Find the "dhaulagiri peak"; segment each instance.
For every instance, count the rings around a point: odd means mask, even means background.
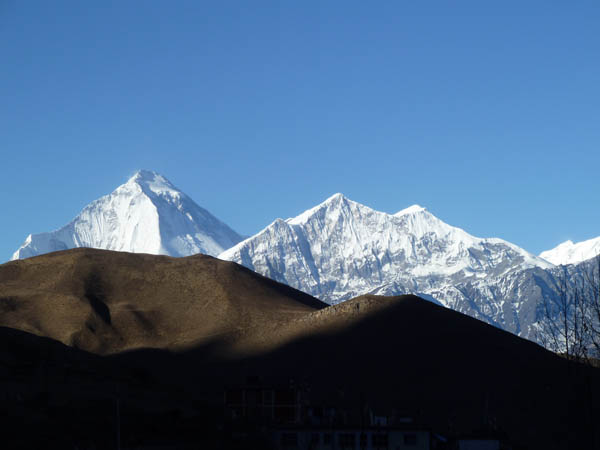
[[[127,183],[149,183],[158,182],[170,185],[172,186],[172,183],[165,177],[156,171],[144,169],[139,169],[128,179]]]
[[[137,170],[127,181],[112,192],[90,203],[70,222],[58,230],[30,235],[13,255],[12,259],[20,259],[56,251],[82,247],[138,253],[162,254],[179,257],[202,253],[215,256],[241,241],[243,237],[197,204],[162,175],[152,170]]]

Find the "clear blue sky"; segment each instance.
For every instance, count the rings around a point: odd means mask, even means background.
[[[600,235],[600,2],[529,1],[503,2],[227,1],[0,1],[0,107],[1,183],[0,260],[7,260],[29,233],[53,230],[67,223],[89,202],[111,191],[139,167],[162,173],[204,207],[242,234],[253,234],[278,217],[294,216],[337,192],[379,210],[394,212],[418,202],[442,219],[481,237],[502,237],[536,253],[567,239],[582,240]]]

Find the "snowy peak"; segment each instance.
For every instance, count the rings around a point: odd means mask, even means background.
[[[595,257],[600,254],[600,237],[595,238],[584,241],[578,243],[574,243],[570,240],[565,241],[554,248],[540,253],[540,257],[556,265],[576,264]]]
[[[409,214],[413,214],[423,212],[427,211],[425,210],[427,209],[417,204],[415,204],[411,206],[400,211],[395,214],[394,215],[398,217],[401,216]]]
[[[307,210],[296,217],[287,219],[286,222],[292,225],[300,225],[306,222],[312,218],[322,216],[326,214],[340,214],[344,209],[347,210],[353,207],[361,207],[366,208],[364,206],[352,201],[340,193],[336,193],[321,203],[314,207]]]
[[[275,221],[260,232],[219,255],[221,259],[234,261],[268,277],[302,290],[328,303],[334,304],[362,294],[395,295],[413,293],[526,337],[535,337],[536,304],[540,297],[551,294],[545,286],[552,286],[550,271],[555,265],[508,242],[495,238],[478,238],[457,227],[447,224],[419,205],[414,205],[393,214],[377,211],[353,201],[340,194],[335,194],[323,202],[293,218]]]
[[[142,169],[135,172],[129,179],[126,184],[136,183],[141,185],[145,184],[146,185],[156,184],[158,186],[165,186],[171,189],[175,189],[171,182],[164,177],[160,174],[154,171]]]
[[[261,232],[219,255],[220,258],[238,262],[264,275],[285,283],[333,303],[395,283],[400,279],[414,284],[417,279],[434,279],[451,276],[462,278],[492,275],[500,276],[510,271],[534,266],[551,267],[549,263],[513,245],[497,239],[482,239],[472,236],[463,230],[446,224],[422,207],[415,205],[394,214],[380,212],[353,201],[340,194],[335,194],[320,204],[293,218],[275,221]]]
[[[335,193],[325,200],[321,205],[331,204],[338,203],[350,200],[341,193]]]
[[[73,221],[56,231],[30,235],[25,242],[14,254],[12,259],[31,257],[39,254],[79,247],[88,247],[138,253],[162,254],[174,256],[186,256],[198,253],[203,253],[215,256],[240,241],[241,236],[198,205],[163,176],[153,171],[139,170],[128,181],[109,194],[87,205]]]
[[[153,196],[163,196],[175,198],[181,197],[184,194],[180,191],[167,179],[163,176],[153,171],[145,170],[138,170],[123,186],[131,187],[135,185],[139,186],[146,195]]]

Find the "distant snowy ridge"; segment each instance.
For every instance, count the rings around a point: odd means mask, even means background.
[[[414,205],[395,214],[380,212],[336,194],[320,204],[291,219],[278,219],[257,234],[220,254],[219,258],[237,262],[264,275],[297,288],[333,304],[364,293],[393,294],[416,293],[438,301],[444,305],[519,334],[527,335],[533,331],[530,326],[535,317],[531,313],[531,304],[522,309],[523,299],[518,297],[521,288],[514,283],[523,283],[540,295],[542,291],[530,286],[533,280],[543,279],[537,272],[553,269],[554,265],[506,241],[495,238],[486,239],[474,237],[463,230],[446,224],[421,206]],[[520,316],[525,310],[527,318]]]
[[[44,253],[78,247],[91,247],[111,250],[180,256],[202,253],[237,262],[261,274],[299,289],[332,304],[366,293],[389,295],[412,293],[530,339],[538,340],[544,302],[557,302],[559,298],[559,282],[563,269],[554,264],[572,264],[567,268],[575,277],[588,259],[600,252],[600,238],[574,244],[569,241],[538,257],[502,239],[476,237],[459,228],[446,224],[420,205],[414,205],[393,214],[377,211],[337,194],[294,218],[276,220],[257,234],[242,241],[242,237],[198,205],[161,175],[150,171],[139,171],[115,191],[91,203],[70,223],[56,231],[28,236],[24,244],[15,252],[13,259],[24,258]]]
[[[174,186],[164,177],[155,172],[144,170],[136,172],[125,184],[120,186],[113,192],[89,204],[70,223],[56,231],[29,235],[22,246],[14,253],[12,259],[21,259],[45,253],[79,247],[90,247],[110,250],[178,256],[186,256],[199,253],[215,256],[242,240],[241,236],[197,204],[189,197]]]
[[[600,237],[599,237],[576,243],[574,243],[570,240],[564,242],[552,249],[542,252],[539,256],[556,265],[577,264],[595,257],[600,254]]]

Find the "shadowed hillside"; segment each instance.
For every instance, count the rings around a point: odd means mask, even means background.
[[[363,296],[317,312],[290,324],[287,329],[276,333],[297,336],[280,349],[244,362],[246,373],[292,374],[312,387],[313,395],[321,396],[325,402],[345,402],[358,408],[363,402],[384,410],[393,406],[412,413],[439,431],[484,429],[491,422],[507,432],[514,441],[532,448],[555,445],[559,448],[566,448],[594,428],[587,410],[589,403],[578,401],[587,394],[583,373],[571,374],[564,360],[533,343],[471,318],[413,296],[387,297]],[[595,371],[594,408],[598,409],[598,373]],[[334,392],[344,393],[341,398],[331,399]]]
[[[359,413],[368,407],[376,411],[402,411],[441,434],[451,435],[492,427],[505,433],[514,448],[593,448],[593,438],[599,402],[598,372],[573,365],[529,341],[414,296],[386,297],[362,296],[325,309],[318,300],[257,275],[237,265],[202,256],[179,259],[91,250],[74,250],[0,265],[1,324],[44,335],[105,356],[94,355],[41,337],[7,328],[0,329],[4,379],[16,385],[3,408],[16,429],[22,426],[39,429],[44,442],[79,442],[89,435],[110,442],[114,427],[114,403],[119,399],[123,442],[190,442],[209,449],[222,437],[223,391],[252,379],[268,385],[302,385],[314,405],[330,405]],[[80,435],[65,438],[57,430],[77,423]]]
[[[207,347],[174,355],[159,353],[115,355],[115,359],[125,364],[133,362],[149,371],[162,357],[168,370],[155,372],[167,385],[173,374],[196,395],[210,403],[219,404],[222,390],[215,390],[214,386],[234,385],[248,378],[259,378],[267,384],[290,380],[309,389],[312,400],[318,404],[342,406],[350,410],[359,411],[367,406],[379,411],[402,411],[442,433],[467,432],[493,427],[506,433],[517,448],[570,448],[574,445],[589,445],[600,403],[598,373],[578,366],[569,367],[566,361],[536,344],[469,317],[413,296],[388,297],[362,296],[338,305],[310,313],[277,328],[273,326],[260,335],[249,336],[248,342],[239,342],[234,345],[251,347],[253,351],[244,356],[223,360],[206,357]]]

